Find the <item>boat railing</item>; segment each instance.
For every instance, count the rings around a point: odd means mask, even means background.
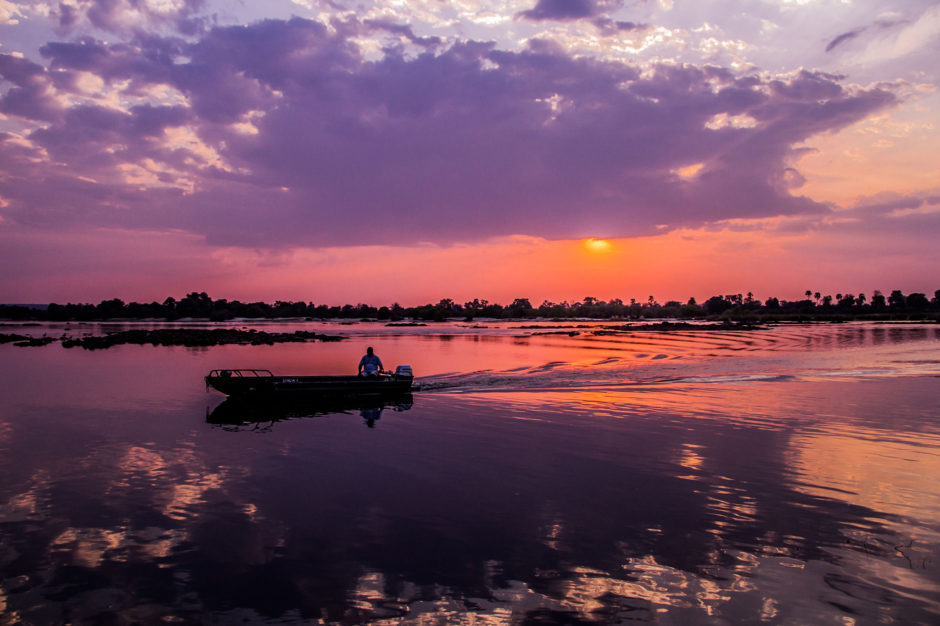
[[[244,378],[249,377],[259,378],[266,377],[273,377],[273,373],[269,370],[265,369],[212,369],[207,377],[229,378],[232,377]]]

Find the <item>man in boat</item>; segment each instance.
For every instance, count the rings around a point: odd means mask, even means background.
[[[368,347],[367,352],[360,360],[358,368],[358,374],[361,376],[378,376],[383,368],[382,362],[378,356],[374,354],[372,347]]]

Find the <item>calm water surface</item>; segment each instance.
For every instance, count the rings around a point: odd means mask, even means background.
[[[406,328],[308,323],[262,324],[265,330],[315,329],[350,337],[344,342],[190,349],[129,345],[98,351],[0,346],[0,624],[259,623],[394,623],[937,624],[940,615],[940,326],[864,324],[785,326],[762,331],[594,334],[591,328],[519,328],[520,323],[483,323]],[[205,389],[202,378],[213,367],[263,367],[285,375],[352,372],[366,345],[372,345],[388,366],[413,364],[421,390],[391,405],[261,406],[231,402]],[[115,325],[55,325],[0,328],[53,336],[103,332]]]

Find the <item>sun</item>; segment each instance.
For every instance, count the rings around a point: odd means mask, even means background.
[[[605,253],[611,251],[613,246],[609,241],[603,239],[593,238],[589,238],[584,241],[584,245],[588,251],[595,253]]]

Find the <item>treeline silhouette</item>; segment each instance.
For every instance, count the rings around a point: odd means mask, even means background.
[[[862,319],[940,319],[940,290],[935,291],[932,300],[922,293],[903,294],[899,289],[886,296],[875,290],[870,298],[863,294],[837,294],[835,298],[808,289],[804,299],[791,301],[770,297],[763,301],[755,298],[752,293],[713,296],[700,304],[692,297],[685,303],[670,301],[660,304],[652,295],[645,301],[615,299],[604,301],[591,297],[573,303],[543,301],[537,308],[526,298],[518,298],[506,306],[477,299],[460,304],[450,299],[414,307],[404,307],[398,304],[376,307],[364,304],[333,306],[303,302],[277,301],[273,304],[221,299],[214,300],[204,292],[192,292],[179,300],[169,297],[161,303],[126,303],[116,298],[93,304],[50,304],[44,309],[18,305],[0,305],[0,318],[13,320],[68,321],[151,318],[173,320],[189,318],[223,321],[235,318],[266,319],[287,317],[354,320],[371,319],[393,321],[407,320],[439,321],[451,318],[550,318],[554,319],[575,318],[610,319],[676,318],[689,319],[701,318],[760,321],[793,320],[800,321]]]

